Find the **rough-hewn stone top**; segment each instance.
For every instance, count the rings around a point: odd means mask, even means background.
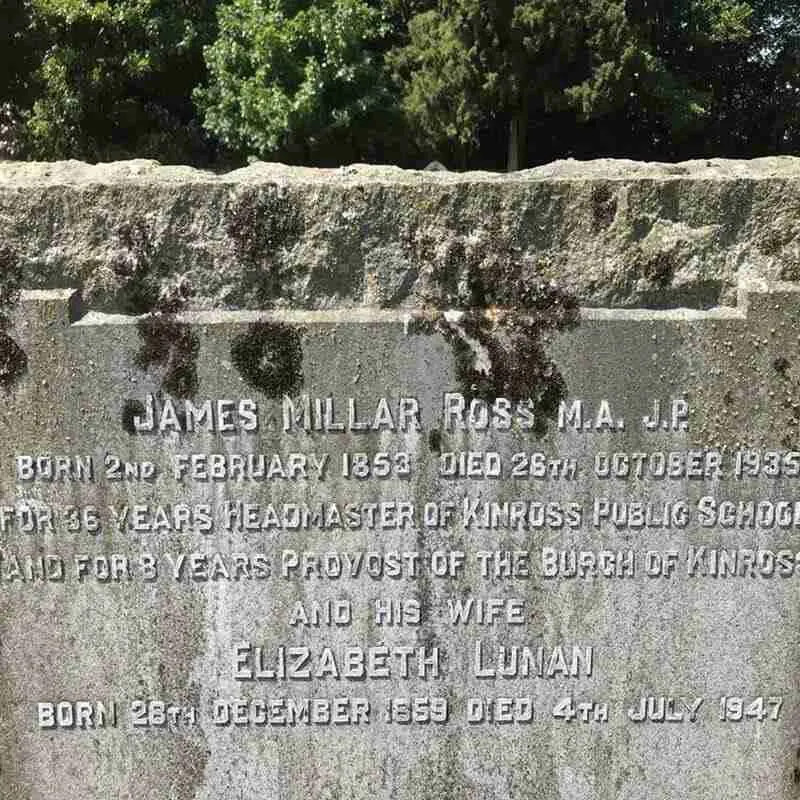
[[[25,287],[79,287],[90,305],[105,310],[145,311],[165,298],[183,297],[195,308],[245,308],[291,306],[303,308],[527,305],[532,297],[521,288],[552,281],[588,306],[703,306],[734,303],[740,279],[796,280],[800,275],[800,158],[781,157],[742,161],[711,159],[670,165],[621,160],[563,161],[512,174],[407,171],[392,167],[356,165],[332,169],[312,169],[260,163],[222,175],[142,160],[92,166],[77,162],[0,163],[0,270],[19,271]]]

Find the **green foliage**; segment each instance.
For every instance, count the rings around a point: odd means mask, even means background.
[[[454,26],[436,10],[430,10],[415,15],[409,24],[410,44],[392,53],[390,59],[397,81],[406,83],[403,106],[422,145],[461,163],[465,162],[470,152],[478,146],[478,130],[482,119],[485,96],[482,86],[484,82],[477,66],[470,57]]]
[[[781,75],[778,66],[789,54],[793,64],[798,54],[798,3],[721,0],[676,0],[672,2],[633,0],[626,2],[593,2],[590,27],[593,31],[588,40],[589,75],[577,85],[566,90],[581,120],[601,119],[613,132],[623,153],[636,157],[678,158],[705,155],[744,155],[771,152],[789,147],[791,136],[769,130],[770,108],[778,95],[797,84],[797,70]],[[794,101],[777,101],[793,116]],[[603,37],[603,30],[614,31],[614,36]],[[760,132],[751,125],[757,119]]]
[[[0,5],[0,98],[0,158],[17,158],[23,153],[23,124],[20,111],[33,100],[32,75],[41,56],[41,43],[32,25],[29,3],[25,0],[1,0]]]
[[[360,0],[232,0],[219,7],[219,37],[205,52],[210,76],[207,84],[195,93],[204,117],[204,125],[230,148],[268,158],[279,154],[304,162],[320,156],[320,150],[349,144],[356,148],[360,130],[367,129],[381,111],[388,111],[392,102],[383,75],[380,48],[388,29],[381,11]]]
[[[389,59],[396,80],[403,88],[403,105],[425,143],[443,151],[456,142],[464,159],[479,145],[481,129],[534,104],[544,112],[564,105],[564,84],[569,82],[577,49],[581,43],[583,10],[580,3],[565,3],[561,0],[499,0],[490,4],[479,0],[443,0],[435,7],[418,13],[409,21],[409,42],[392,53]]]
[[[707,151],[729,151],[746,130],[751,148],[760,137],[750,124],[754,108],[767,116],[778,103],[794,121],[798,14],[797,3],[720,0],[584,0],[568,3],[551,0],[501,0],[489,4],[474,0],[443,0],[411,17],[408,41],[390,55],[390,63],[403,92],[403,105],[423,143],[447,157],[456,141],[468,157],[490,143],[497,153],[498,130],[516,119],[533,135],[527,160],[541,161],[564,154],[615,154],[667,158]],[[776,100],[790,88],[794,99]],[[792,135],[784,131],[778,135],[787,145]]]
[[[31,77],[41,53],[41,41],[32,27],[31,10],[27,0],[3,0],[0,4],[0,11],[2,22],[0,26],[0,102],[16,104],[25,103],[29,98]]]
[[[336,164],[357,160],[417,165],[438,157],[451,167],[522,165],[563,157],[617,156],[670,159],[716,155],[748,156],[800,150],[800,0],[391,0],[0,0],[0,157],[109,159],[144,155],[169,162],[217,163],[220,158],[239,163],[248,155],[312,164]]]
[[[35,75],[39,90],[27,122],[29,145],[33,155],[40,158],[77,157],[96,160],[136,155],[156,157],[168,161],[183,161],[198,156],[203,147],[197,126],[192,124],[191,90],[203,73],[202,46],[213,34],[213,0],[31,0],[32,23],[48,46]]]

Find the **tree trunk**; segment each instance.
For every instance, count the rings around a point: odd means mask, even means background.
[[[509,126],[508,152],[507,165],[507,171],[510,172],[525,168],[527,161],[526,144],[528,115],[524,102],[512,115]]]

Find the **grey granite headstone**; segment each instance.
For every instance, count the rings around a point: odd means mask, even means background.
[[[438,173],[288,171],[219,178],[137,164],[106,167],[21,165],[1,167],[0,304],[0,795],[4,800],[297,798],[786,799],[797,796],[800,779],[800,295],[789,261],[796,223],[797,166],[791,161],[754,164],[565,166],[506,179]],[[762,226],[772,197],[775,246],[767,253]],[[563,209],[588,207],[571,228]],[[570,283],[583,253],[586,275]]]

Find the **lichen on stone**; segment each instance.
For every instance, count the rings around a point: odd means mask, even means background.
[[[235,337],[231,345],[231,354],[232,362],[248,385],[264,393],[268,398],[278,398],[284,395],[295,395],[300,389],[303,382],[302,360],[303,354],[300,334],[295,326],[271,322],[262,322],[251,325],[246,332]]]
[[[5,245],[0,245],[0,386],[6,392],[11,391],[20,378],[27,372],[28,362],[27,356],[22,348],[8,333],[11,323],[9,315],[19,300],[22,281],[22,270],[16,253]]]
[[[407,330],[413,333],[440,333],[451,346],[459,389],[468,399],[479,398],[490,402],[499,397],[530,402],[537,420],[535,432],[541,436],[546,432],[548,420],[556,415],[560,401],[566,396],[566,384],[560,370],[546,350],[551,334],[574,327],[579,322],[579,306],[575,297],[552,283],[510,282],[491,283],[479,270],[468,274],[469,307],[464,310],[412,315]]]
[[[617,210],[617,199],[608,184],[597,184],[592,189],[591,195],[593,228],[595,232],[601,231],[607,228],[613,223]]]
[[[179,321],[177,314],[188,302],[190,291],[187,285],[178,283],[163,291],[153,311],[137,321],[137,327],[140,339],[140,348],[135,359],[136,366],[144,370],[156,367],[161,369],[161,390],[177,398],[192,397],[197,394],[199,382],[197,368],[197,360],[200,348],[200,339],[190,324]]]
[[[278,187],[269,185],[241,191],[229,199],[223,210],[223,219],[225,231],[241,264],[243,281],[240,289],[243,297],[253,296],[259,305],[265,306],[285,293],[280,256],[281,251],[290,248],[302,237],[304,229],[301,217],[296,207]]]

